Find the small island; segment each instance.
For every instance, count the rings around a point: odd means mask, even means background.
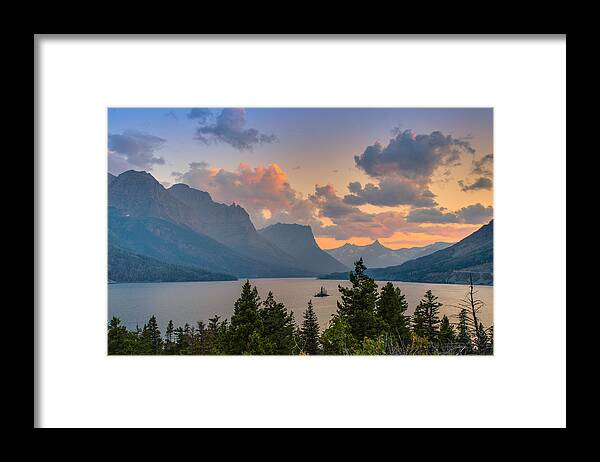
[[[320,291],[315,294],[314,297],[325,297],[329,296],[329,295],[326,290],[323,286],[321,286]]]

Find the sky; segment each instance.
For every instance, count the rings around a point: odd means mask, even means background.
[[[257,229],[279,222],[310,224],[318,244],[325,249],[338,247],[346,243],[366,245],[377,239],[384,245],[394,249],[427,245],[434,242],[457,242],[491,220],[493,213],[493,110],[489,108],[108,108],[108,171],[115,175],[131,169],[149,172],[166,187],[180,182],[210,193],[214,201],[244,206]]]

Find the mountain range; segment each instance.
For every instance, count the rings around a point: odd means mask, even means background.
[[[453,243],[438,242],[422,247],[396,249],[391,249],[383,245],[376,239],[372,244],[364,246],[360,246],[348,243],[338,248],[326,250],[325,251],[350,268],[354,267],[354,264],[360,257],[368,268],[377,268],[398,265],[410,260],[433,253],[437,251],[451,246]]]
[[[118,268],[131,263],[138,267],[145,262],[152,263],[152,279],[169,280],[168,274],[161,279],[158,263],[177,266],[180,273],[191,269],[202,270],[202,280],[214,280],[219,277],[226,279],[238,277],[302,277],[315,276],[326,272],[347,270],[345,266],[320,249],[316,243],[310,227],[298,225],[287,225],[279,224],[257,231],[244,208],[236,204],[228,205],[215,202],[207,192],[200,191],[183,184],[176,184],[167,189],[149,173],[130,170],[118,176],[108,174],[108,235],[110,252],[120,258],[109,258],[109,270],[115,282],[130,282]],[[168,266],[168,273],[172,275],[175,268]],[[195,273],[199,278],[201,273]]]
[[[376,279],[424,282],[464,283],[472,273],[477,284],[492,284],[493,221],[456,244],[438,242],[427,246],[396,250],[387,248],[377,241],[367,246],[345,245],[339,248],[325,251],[319,247],[309,226],[279,223],[257,230],[243,206],[215,202],[209,193],[178,183],[166,189],[148,172],[129,170],[117,176],[108,174],[108,276],[110,282],[206,281],[267,277],[319,277],[331,279],[347,279],[349,270],[361,256],[369,269],[368,273]]]
[[[474,284],[487,285],[493,284],[493,220],[455,244],[425,256],[420,257],[395,266],[368,269],[366,273],[377,280],[438,283],[456,283],[460,284],[469,283],[471,276]],[[321,277],[325,279],[348,279],[348,273],[334,273]]]

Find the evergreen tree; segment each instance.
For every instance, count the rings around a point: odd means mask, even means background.
[[[187,323],[185,323],[183,329],[183,350],[187,356],[192,354],[192,327]]]
[[[458,333],[456,339],[456,343],[460,345],[462,349],[463,354],[472,354],[473,350],[471,338],[469,331],[468,311],[466,308],[462,308],[459,313],[458,317],[459,321],[458,326]]]
[[[174,328],[173,321],[169,320],[165,333],[164,350],[165,354],[174,354],[175,352],[174,332]]]
[[[214,355],[225,354],[227,351],[227,339],[228,329],[227,320],[222,322],[218,320],[221,318],[216,314],[214,317],[209,319],[209,322],[206,335],[206,353]]]
[[[175,328],[171,319],[168,323],[163,341],[155,315],[141,328],[129,331],[116,316],[109,321],[107,330],[108,354],[179,354],[183,355],[228,354],[354,354],[433,354],[438,353],[493,354],[493,326],[486,329],[476,315],[484,303],[474,297],[476,292],[471,284],[469,292],[459,304],[458,324],[455,329],[445,314],[440,321],[438,299],[429,289],[416,308],[411,318],[405,315],[407,308],[406,300],[399,288],[388,282],[378,295],[376,283],[365,274],[366,268],[360,259],[350,275],[351,288],[340,287],[341,299],[327,329],[319,337],[319,323],[311,300],[304,314],[302,325],[296,328],[292,311],[288,312],[283,304],[276,301],[271,291],[262,303],[257,290],[247,280],[243,285],[239,299],[235,303],[231,323],[216,316],[210,318],[207,326],[200,320],[194,328],[187,323],[182,327]]]
[[[293,313],[288,313],[283,303],[275,302],[272,292],[269,292],[267,297],[262,304],[262,308],[259,312],[262,323],[262,336],[265,347],[266,354],[275,354],[282,355],[291,353],[294,346],[294,337],[295,325]]]
[[[366,275],[366,267],[363,262],[361,257],[355,264],[355,269],[349,273],[350,282],[352,286],[348,288],[341,286],[337,286],[341,295],[341,302],[337,301],[337,313],[347,321],[350,326],[352,334],[358,341],[362,342],[365,337],[376,338],[383,327],[381,320],[377,314],[376,306],[378,294],[377,293],[377,286],[374,280]]]
[[[487,331],[479,319],[478,314],[485,305],[484,302],[476,297],[477,291],[473,285],[472,278],[472,273],[469,276],[470,281],[469,290],[463,299],[458,303],[461,310],[459,317],[459,331],[462,330],[461,324],[468,326],[468,335],[470,339],[470,349],[465,353],[474,354],[492,354],[493,350],[493,345],[490,340],[490,335],[493,335],[493,325]],[[461,321],[461,314],[463,320],[465,321]]]
[[[248,355],[263,355],[270,354],[270,350],[269,346],[264,339],[258,330],[253,330],[247,341],[247,345],[245,349],[241,354]]]
[[[419,337],[424,338],[426,337],[426,316],[424,304],[420,303],[415,309],[411,318],[412,327],[413,333]]]
[[[483,323],[479,322],[478,327],[476,339],[476,346],[477,354],[484,355],[490,354],[489,347],[489,341],[486,329],[484,327]]]
[[[236,354],[251,353],[255,351],[261,339],[260,334],[262,325],[259,313],[260,302],[260,298],[256,287],[252,287],[248,280],[243,284],[240,298],[234,303],[234,312],[231,319],[231,330],[229,350],[229,354]],[[250,341],[252,336],[252,342]]]
[[[446,351],[455,341],[455,334],[453,326],[450,323],[448,317],[444,315],[440,324],[438,339],[440,346]]]
[[[353,337],[350,326],[346,319],[337,314],[332,316],[328,327],[324,331],[321,336],[320,341],[323,346],[323,353],[327,355],[348,355],[355,351],[359,344],[357,340]]]
[[[190,334],[190,354],[195,355],[201,355],[206,353],[206,325],[202,321],[198,321],[196,327],[191,329]]]
[[[139,333],[139,339],[137,343],[137,354],[144,355],[148,355],[152,354],[152,349],[151,345],[150,332],[148,328],[148,324],[146,322]]]
[[[177,327],[174,332],[175,332],[175,348],[176,354],[181,355],[189,355],[193,354],[193,330],[187,322],[182,329],[182,327]]]
[[[130,342],[132,346],[132,350],[131,354],[139,355],[140,354],[144,354],[142,350],[143,350],[142,343],[142,330],[139,326],[139,324],[136,324],[135,331],[132,331],[130,335]]]
[[[300,334],[301,348],[304,353],[311,355],[316,355],[320,353],[319,332],[319,328],[318,319],[312,305],[312,301],[309,300],[307,309],[304,313],[304,318]]]
[[[187,354],[187,344],[186,337],[184,329],[179,325],[175,330],[175,347],[174,349],[176,354],[183,355]]]
[[[126,327],[121,324],[121,320],[118,318],[113,316],[108,325],[108,355],[119,355],[128,354],[128,331]]]
[[[354,348],[352,352],[353,355],[386,355],[386,344],[383,337],[381,336],[376,339],[365,338],[361,345]]]
[[[443,305],[436,300],[439,298],[432,294],[431,290],[427,290],[424,297],[420,302],[413,315],[413,320],[414,330],[416,334],[425,338],[431,341],[436,341],[438,336],[440,320],[438,316],[439,312],[439,307]]]
[[[410,339],[409,319],[404,314],[408,308],[408,305],[404,295],[398,287],[395,288],[392,283],[388,282],[382,289],[377,302],[377,313],[384,323],[385,328],[392,337],[401,344],[405,343]]]
[[[162,339],[160,331],[158,325],[157,320],[153,314],[149,320],[146,326],[148,338],[150,346],[150,354],[156,355],[162,353]]]

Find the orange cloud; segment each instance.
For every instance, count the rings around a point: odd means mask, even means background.
[[[195,188],[209,192],[215,201],[228,203],[235,202],[243,206],[251,216],[255,224],[260,227],[269,221],[296,222],[307,224],[311,224],[314,220],[315,207],[311,202],[304,199],[301,194],[292,188],[288,181],[286,172],[276,163],[272,163],[266,166],[258,166],[253,168],[248,164],[240,163],[236,171],[211,168],[204,162],[190,163],[190,168],[186,173],[172,172],[175,179]]]
[[[457,241],[476,229],[478,226],[452,223],[415,222],[407,221],[407,213],[414,209],[395,208],[382,211],[379,207],[350,205],[338,195],[333,185],[315,186],[315,193],[306,198],[290,186],[286,172],[276,163],[253,167],[241,162],[235,171],[212,168],[205,162],[190,163],[190,169],[184,173],[173,172],[176,180],[210,193],[214,200],[227,203],[236,202],[248,211],[254,224],[259,228],[277,222],[306,224],[311,226],[319,244],[325,248],[336,247],[348,242],[364,246],[375,239],[380,239],[392,248],[397,248],[424,245],[438,241]]]

